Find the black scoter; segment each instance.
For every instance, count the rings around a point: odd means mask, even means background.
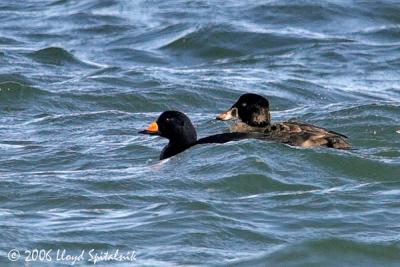
[[[159,116],[157,120],[151,123],[146,129],[138,132],[144,134],[161,136],[168,139],[170,141],[160,154],[160,160],[162,160],[173,156],[197,144],[216,143],[224,143],[244,139],[253,138],[257,138],[258,133],[225,133],[213,135],[197,140],[196,130],[188,117],[184,113],[177,111],[165,111]]]
[[[265,134],[262,139],[276,141],[295,146],[306,147],[311,147],[322,146],[339,149],[347,149],[351,148],[350,144],[346,141],[347,136],[321,127],[301,122],[289,121],[283,122],[271,123],[271,116],[269,110],[269,103],[266,98],[257,94],[247,93],[242,95],[230,109],[220,114],[215,118],[218,120],[224,120],[239,119],[240,121],[231,128],[231,132],[241,132],[245,133],[256,132]]]

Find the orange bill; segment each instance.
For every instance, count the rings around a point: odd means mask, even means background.
[[[158,124],[156,122],[152,122],[146,129],[147,131],[152,132],[157,132],[158,130]]]
[[[139,132],[139,133],[146,134],[158,134],[159,132],[159,130],[157,122],[155,122],[155,121],[151,123],[146,129]]]

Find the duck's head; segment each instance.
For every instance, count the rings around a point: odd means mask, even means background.
[[[251,126],[256,127],[262,127],[266,126],[270,124],[269,102],[265,97],[255,94],[247,93],[242,95],[232,107],[228,110],[220,114],[215,118],[218,120],[224,120],[239,119],[243,122]]]
[[[159,116],[157,120],[151,123],[146,129],[139,132],[143,134],[156,135],[166,138],[171,142],[169,143],[179,146],[188,146],[193,144],[196,142],[197,138],[196,130],[190,120],[186,115],[181,112],[177,111],[165,111]]]

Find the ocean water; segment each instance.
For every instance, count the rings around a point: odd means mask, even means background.
[[[99,260],[97,266],[400,266],[400,132],[400,75],[400,1],[234,1],[213,1],[47,0],[7,1],[0,0],[0,266],[93,266],[89,252],[135,254],[131,259]],[[348,135],[355,150],[301,149],[278,144],[252,140],[194,147],[166,161],[161,162],[157,159],[167,140],[136,133],[165,111],[173,109],[185,112],[193,122],[200,137],[227,131],[229,123],[214,121],[215,115],[231,106],[236,99],[245,92],[260,93],[270,100],[274,121],[294,119],[319,125]],[[36,257],[45,251],[49,257]],[[82,255],[73,262],[71,257]]]

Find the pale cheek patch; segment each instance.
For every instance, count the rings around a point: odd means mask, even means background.
[[[219,115],[218,115],[217,119],[222,120],[227,120],[236,119],[238,113],[236,108],[232,108],[234,109],[231,109],[226,112],[222,113]]]

